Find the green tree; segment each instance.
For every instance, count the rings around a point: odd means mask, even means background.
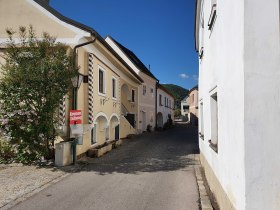
[[[42,33],[42,38],[37,38],[32,26],[27,27],[20,27],[17,33],[11,29],[6,30],[9,37],[3,58],[5,59],[5,63],[1,65],[0,94],[0,124],[2,135],[7,136],[12,144],[16,146],[17,153],[16,159],[21,162],[29,162],[43,157],[48,158],[53,157],[53,143],[56,137],[55,130],[55,126],[58,120],[56,112],[60,102],[65,94],[70,91],[71,83],[71,79],[74,75],[76,71],[73,67],[73,55],[67,46],[61,43],[57,43],[55,38],[46,33]],[[14,38],[18,32],[19,39]]]

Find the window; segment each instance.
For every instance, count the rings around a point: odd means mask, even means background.
[[[146,95],[146,85],[143,85],[143,95]]]
[[[99,81],[98,79],[99,83],[99,93],[101,94],[105,94],[105,71],[103,69],[99,68]]]
[[[204,124],[203,109],[203,103],[200,103],[200,113],[199,120],[200,124],[199,122],[200,128],[200,130],[199,134],[202,140],[204,140]]]
[[[163,95],[159,94],[159,105],[162,106],[162,96]]]
[[[183,108],[184,112],[188,111],[189,107],[188,105],[183,105]]]
[[[136,90],[132,89],[131,96],[131,102],[135,102],[135,91]]]
[[[165,101],[165,108],[166,106],[166,97],[164,97]]]
[[[216,8],[217,4],[216,0],[211,0],[212,2],[210,17],[208,23],[208,30],[212,30],[217,16],[216,12]]]
[[[217,92],[212,95],[211,94],[210,100],[211,118],[211,140],[209,140],[210,146],[215,152],[218,152],[218,101]]]
[[[93,128],[91,130],[91,144],[93,144],[97,143],[96,138],[97,140],[96,133],[96,129],[97,125],[95,124]]]
[[[112,78],[112,96],[115,100],[116,98],[116,79],[114,78]]]
[[[194,94],[192,94],[191,97],[191,103],[194,103]]]
[[[153,98],[154,96],[154,89],[152,88],[150,88],[150,92],[152,96]]]

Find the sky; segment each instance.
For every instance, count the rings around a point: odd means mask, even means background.
[[[174,84],[189,89],[197,84],[198,70],[198,57],[194,47],[194,16],[195,0],[100,0],[50,0],[50,5],[64,15],[93,28],[104,38],[108,35],[112,37],[124,46],[134,52],[139,59],[145,64],[148,69],[150,64],[150,70],[159,80],[163,84]]]

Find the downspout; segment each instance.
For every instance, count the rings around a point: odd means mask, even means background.
[[[94,33],[91,33],[91,35],[94,35],[94,39],[90,41],[76,45],[74,48],[73,53],[74,62],[73,63],[74,68],[76,69],[76,58],[77,54],[76,50],[81,47],[87,45],[94,43],[96,40],[97,35],[95,31]],[[75,110],[77,109],[77,102],[78,88],[74,88],[73,86],[73,94],[72,105],[72,109]],[[73,141],[73,163],[75,166],[76,162],[76,151],[77,145],[77,141],[76,137]]]
[[[157,80],[156,83],[155,98],[156,98],[155,103],[155,122],[156,120],[155,125],[156,129],[158,127],[157,114],[157,108],[158,100],[158,96],[157,91],[158,93],[159,80]]]
[[[90,41],[76,45],[75,47],[74,45],[73,54],[73,55],[74,60],[73,65],[76,70],[76,66],[77,58],[76,60],[77,52],[76,53],[77,49],[86,45],[88,45],[94,43],[96,40],[96,36],[97,38],[96,32],[90,34],[93,35],[94,35],[94,39]],[[77,93],[75,93],[74,87],[73,89],[73,95],[74,97],[72,101],[72,109],[75,109],[73,110],[77,109]]]

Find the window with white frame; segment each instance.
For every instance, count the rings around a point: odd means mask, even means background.
[[[199,120],[200,124],[199,122],[200,127],[200,131],[199,134],[202,140],[204,140],[204,123],[203,108],[203,102],[201,102],[200,105],[200,113]]]
[[[143,85],[143,95],[146,95],[146,85]]]
[[[117,97],[117,92],[116,94],[117,86],[117,82],[116,78],[113,77],[112,80],[112,98],[116,99]]]
[[[135,90],[133,88],[131,91],[131,102],[135,102]]]
[[[98,85],[98,89],[100,94],[105,94],[105,70],[100,67],[99,68],[99,76]]]
[[[96,123],[93,128],[91,130],[91,144],[94,144],[98,142],[96,140],[97,138],[96,134],[97,136],[96,131]]]
[[[211,95],[210,100],[211,118],[211,140],[208,142],[210,143],[210,147],[216,152],[218,152],[218,96],[216,91],[215,93]]]
[[[216,11],[217,5],[217,0],[211,0],[211,11],[208,23],[208,30],[212,30],[217,16],[217,9]]]
[[[162,102],[162,96],[163,95],[159,94],[159,105],[162,106],[163,105]]]

